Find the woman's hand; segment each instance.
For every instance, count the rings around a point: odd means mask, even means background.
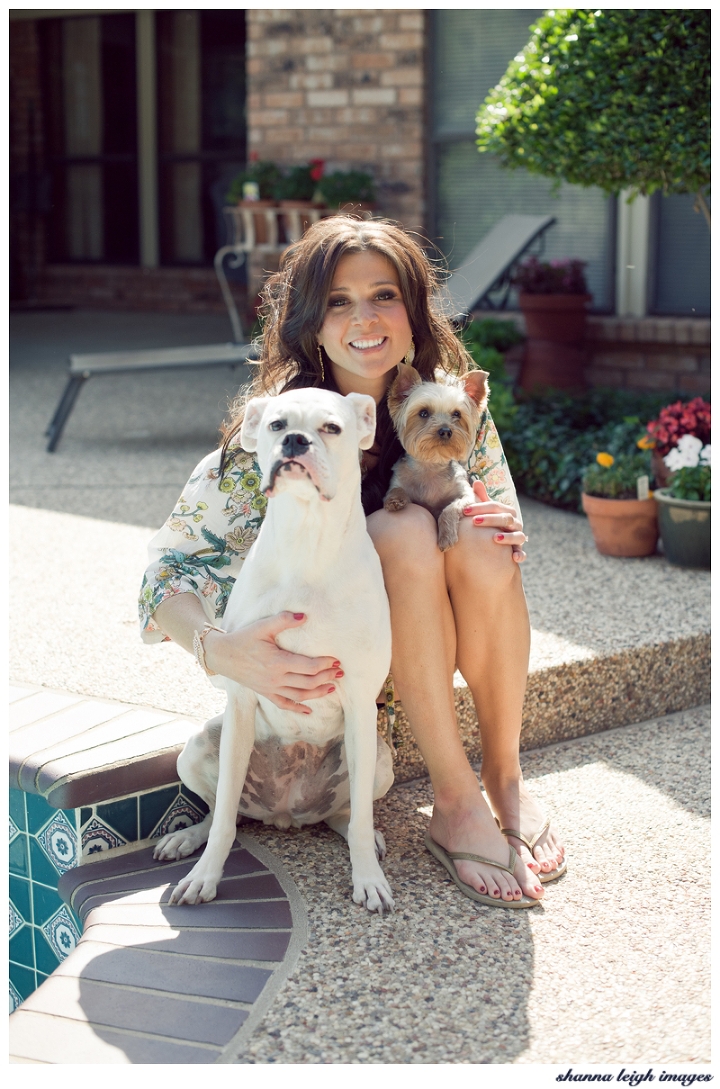
[[[472,486],[478,501],[464,508],[463,515],[473,518],[473,523],[488,528],[497,528],[498,532],[494,535],[493,540],[500,545],[511,546],[513,562],[522,563],[526,558],[526,554],[523,550],[523,546],[528,540],[524,533],[515,509],[508,505],[491,501],[484,484],[477,480]]]
[[[278,707],[310,715],[312,710],[299,702],[322,697],[335,690],[334,680],[344,676],[339,661],[331,657],[309,657],[281,649],[275,641],[278,634],[287,629],[300,626],[306,619],[305,614],[296,614],[286,611],[227,633],[209,630],[204,637],[205,661],[208,669],[250,688],[266,697]]]

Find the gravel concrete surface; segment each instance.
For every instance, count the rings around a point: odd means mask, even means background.
[[[523,754],[524,777],[567,835],[569,865],[567,875],[546,887],[542,906],[521,912],[481,906],[464,897],[422,845],[433,795],[426,779],[398,785],[376,807],[376,823],[386,837],[389,852],[383,865],[396,899],[396,913],[379,919],[352,904],[347,847],[325,827],[282,833],[247,822],[241,827],[282,859],[308,904],[310,941],[294,973],[238,1061],[245,1063],[551,1064],[693,1064],[709,1062],[710,899],[709,894],[709,709],[699,709]]]

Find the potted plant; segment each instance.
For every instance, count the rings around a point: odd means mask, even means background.
[[[337,171],[330,174],[323,175],[318,183],[318,190],[329,207],[336,210],[361,211],[371,211],[375,208],[376,194],[374,179],[369,173],[357,170]]]
[[[323,175],[324,161],[320,159],[312,159],[309,163],[294,165],[281,174],[274,188],[274,192],[280,206],[296,212],[300,209],[322,208],[326,206],[318,190],[318,185]],[[297,216],[283,216],[285,232],[288,241],[294,241],[307,230],[311,222],[310,216],[301,214]]]
[[[664,462],[670,473],[668,487],[656,490],[660,532],[666,557],[671,564],[690,567],[710,568],[711,484],[711,447],[695,435],[684,434],[677,445],[665,455]]]
[[[660,412],[657,418],[648,422],[645,443],[648,448],[653,450],[653,471],[658,486],[663,487],[667,484],[670,472],[665,460],[668,454],[677,447],[684,435],[691,435],[700,440],[701,446],[707,445],[710,441],[711,421],[711,406],[699,396],[685,404],[679,401],[665,407]]]
[[[651,556],[656,550],[658,535],[657,503],[649,490],[650,459],[647,451],[614,457],[606,452],[598,453],[594,464],[586,469],[583,478],[582,507],[588,517],[597,549],[604,555],[627,557]]]
[[[586,262],[572,258],[543,262],[533,255],[519,265],[513,277],[513,284],[519,288],[519,305],[525,319],[527,342],[520,382],[521,388],[528,389],[541,385],[564,388],[584,386],[583,372],[586,361],[583,345],[586,326],[586,307],[591,297],[588,292],[584,272]]]
[[[260,209],[274,207],[276,203],[275,190],[281,176],[281,172],[276,163],[251,158],[245,170],[241,172],[234,178],[226,195],[226,199],[229,205],[252,208],[260,213],[253,216],[256,243],[266,243],[269,237],[267,218]]]

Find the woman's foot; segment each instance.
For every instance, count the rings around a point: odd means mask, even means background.
[[[523,781],[521,773],[506,777],[494,774],[483,768],[482,780],[491,808],[501,827],[519,831],[530,842],[547,820],[542,808],[532,797]],[[505,839],[514,847],[520,857],[534,873],[550,873],[561,865],[564,855],[564,846],[551,825],[539,838],[531,853],[523,842],[515,837],[509,836]]]
[[[496,860],[505,866],[509,863],[508,841],[501,835],[478,784],[476,791],[470,790],[464,798],[443,798],[436,795],[429,831],[432,838],[448,852],[465,852]],[[509,901],[521,899],[523,895],[539,900],[543,895],[542,886],[530,868],[522,861],[518,852],[513,876],[491,865],[464,860],[453,860],[459,879],[477,891],[497,899]]]

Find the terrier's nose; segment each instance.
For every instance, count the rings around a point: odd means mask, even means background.
[[[282,444],[282,449],[285,456],[290,457],[307,453],[310,443],[310,439],[306,436],[300,433],[292,433],[288,432],[284,437]]]
[[[452,430],[448,427],[440,427],[437,433],[439,438],[443,440],[449,439],[452,435]]]

